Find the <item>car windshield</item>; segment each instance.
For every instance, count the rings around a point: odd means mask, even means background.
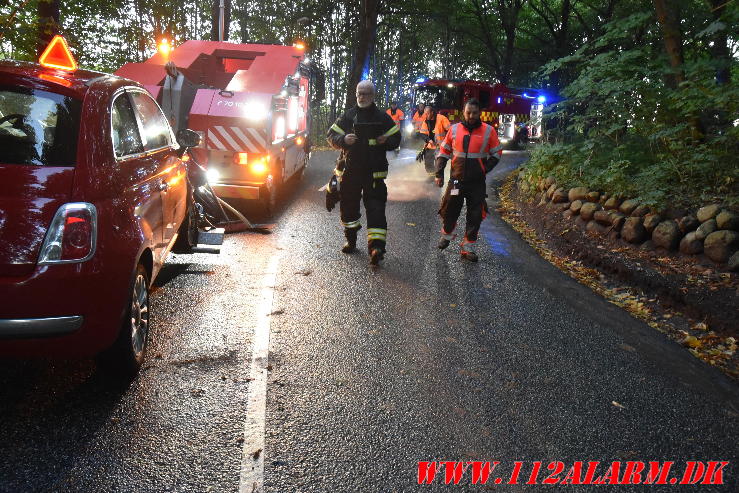
[[[8,164],[46,166],[74,166],[76,162],[76,154],[81,112],[81,101],[55,93],[32,88],[0,86],[0,164]]]
[[[416,88],[415,96],[416,104],[421,103],[434,106],[438,109],[456,109],[457,105],[457,87],[452,88],[437,86],[422,86]]]

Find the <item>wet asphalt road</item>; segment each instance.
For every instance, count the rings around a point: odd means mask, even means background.
[[[272,235],[230,234],[221,255],[172,255],[153,296],[152,338],[145,370],[130,387],[115,386],[90,362],[0,361],[0,492],[50,491],[193,492],[238,491],[254,329],[271,311],[264,461],[264,485],[267,492],[474,491],[467,477],[462,486],[417,486],[417,462],[423,460],[497,460],[508,474],[514,461],[717,460],[733,461],[725,470],[726,486],[701,486],[697,491],[738,491],[739,391],[735,384],[647,326],[597,296],[542,260],[494,213],[483,223],[478,264],[461,262],[456,243],[444,252],[437,251],[439,190],[428,181],[407,149],[390,169],[388,254],[381,268],[370,268],[365,247],[352,256],[338,252],[343,240],[337,212],[327,213],[318,189],[329,177],[334,153],[316,152],[303,182],[292,185]],[[492,189],[524,156],[511,152],[489,178]],[[271,308],[263,306],[265,281],[272,265],[277,265]],[[682,488],[619,486],[605,491],[674,491]],[[541,486],[496,486],[504,491],[537,491]],[[527,479],[531,466],[527,461],[521,477]]]

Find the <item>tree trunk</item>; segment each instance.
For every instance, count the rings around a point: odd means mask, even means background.
[[[350,73],[347,85],[346,106],[351,107],[356,104],[356,86],[361,79],[362,74],[368,62],[370,52],[376,35],[378,15],[378,6],[379,0],[361,0],[360,6],[359,39],[354,56],[352,69]]]
[[[212,0],[212,17],[211,40],[215,41],[219,41],[219,28],[220,6],[220,0]],[[229,27],[231,19],[231,0],[223,0],[224,4],[224,33],[223,40],[226,41],[229,39]]]
[[[59,34],[60,21],[59,8],[59,0],[39,0],[37,11],[38,17],[37,46],[37,55],[40,56],[48,45],[54,35]]]
[[[653,0],[658,20],[661,27],[665,47],[673,72],[673,76],[669,79],[669,83],[672,88],[677,88],[678,85],[685,80],[683,69],[683,57],[681,35],[678,20],[678,16],[673,5],[669,5],[665,0]]]
[[[728,40],[726,22],[724,22],[724,28],[716,31],[713,37],[713,45],[711,49],[712,55],[717,67],[716,72],[716,83],[720,85],[731,83],[731,67],[732,59],[728,44]],[[725,0],[710,0],[710,3],[714,21],[721,22],[721,18],[725,12],[728,2]]]

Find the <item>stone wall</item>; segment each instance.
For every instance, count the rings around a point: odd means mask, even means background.
[[[674,251],[686,256],[702,254],[731,271],[739,271],[739,214],[718,204],[708,204],[694,211],[676,209],[659,211],[640,204],[636,201],[581,187],[565,188],[558,185],[554,177],[542,178],[535,182],[532,178],[527,179],[519,175],[518,186],[522,194],[535,196],[541,206],[551,204],[547,209],[551,213],[557,213],[577,223],[587,231],[607,236],[613,240],[621,239],[635,248],[651,249],[660,248],[669,251]]]

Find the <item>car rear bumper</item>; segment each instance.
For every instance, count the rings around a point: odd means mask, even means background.
[[[125,261],[103,271],[93,263],[94,259],[88,263],[46,266],[38,266],[30,276],[19,278],[0,277],[0,356],[22,357],[35,356],[83,357],[97,354],[111,345],[118,336],[127,302],[131,280],[130,269]]]
[[[82,325],[84,320],[82,316],[66,316],[64,317],[34,318],[16,319],[0,319],[0,339],[14,339],[37,338],[60,336],[68,334],[77,331]]]

